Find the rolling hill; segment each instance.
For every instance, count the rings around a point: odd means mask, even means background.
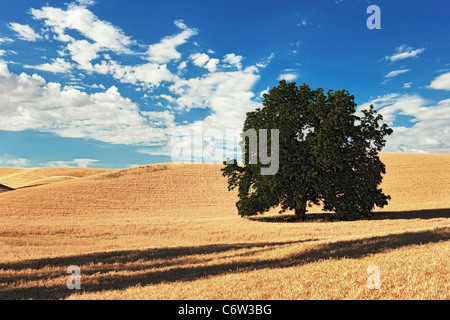
[[[73,168],[72,168],[59,167],[55,168],[43,168],[21,169],[0,169],[0,183],[16,189],[21,188],[46,184],[83,177],[108,171],[108,169]]]
[[[0,177],[0,183],[8,183],[21,189],[0,194],[0,241],[3,260],[0,264],[0,298],[88,298],[141,299],[254,298],[258,299],[297,298],[348,298],[365,299],[402,298],[448,299],[448,290],[438,284],[447,282],[450,225],[450,154],[385,154],[381,156],[388,169],[381,188],[393,197],[388,206],[378,212],[375,219],[347,222],[268,223],[240,218],[235,208],[236,192],[230,192],[217,164],[158,164],[119,170],[42,168],[19,171]],[[385,270],[394,270],[384,283],[386,290],[382,292],[369,292],[365,285],[365,267],[375,263]],[[78,264],[82,269],[84,291],[75,294],[65,287],[65,267]],[[326,279],[339,279],[343,271],[348,276],[333,287]],[[412,277],[408,270],[412,265],[416,271]],[[312,208],[311,212],[320,212],[320,208]],[[278,215],[275,209],[267,215]]]
[[[221,175],[220,164],[169,164],[143,166],[120,170],[68,168],[49,168],[27,169],[0,178],[0,183],[13,188],[21,188],[40,185],[42,187],[18,191],[13,194],[4,195],[2,200],[5,210],[14,210],[16,203],[21,202],[21,210],[33,212],[33,208],[39,207],[36,202],[55,210],[51,213],[57,216],[60,212],[86,210],[102,210],[121,211],[125,209],[162,211],[183,208],[191,208],[193,212],[200,211],[204,208],[216,208],[220,211],[227,210],[234,211],[236,196],[234,192],[228,192],[226,179]],[[381,156],[387,171],[381,186],[386,193],[391,195],[392,199],[383,211],[402,211],[450,208],[450,154],[392,154],[386,153]],[[312,208],[309,212],[318,212],[321,208]],[[52,183],[61,182],[57,185]]]

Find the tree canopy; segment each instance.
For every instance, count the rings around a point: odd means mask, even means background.
[[[354,96],[345,90],[329,91],[325,94],[322,88],[312,90],[306,83],[298,86],[294,82],[288,83],[282,79],[277,87],[272,88],[269,93],[264,95],[262,107],[248,113],[244,124],[241,144],[243,165],[238,164],[237,160],[224,162],[223,175],[228,178],[228,190],[238,189],[239,200],[236,205],[240,216],[249,216],[263,213],[274,207],[281,206],[281,212],[292,209],[300,220],[304,220],[308,204],[323,204],[324,210],[335,212],[337,218],[347,220],[371,216],[375,206],[384,207],[390,198],[379,187],[385,172],[385,167],[378,154],[386,144],[385,138],[393,132],[386,124],[379,124],[383,118],[372,106],[358,115]],[[260,170],[268,165],[258,160],[253,163],[246,163],[255,151],[246,143],[245,132],[254,129],[259,140],[261,129],[278,129],[278,155],[279,167],[278,172],[272,175],[262,175]],[[266,151],[273,152],[270,142]],[[261,137],[271,140],[271,135]]]

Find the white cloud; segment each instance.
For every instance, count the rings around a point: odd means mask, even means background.
[[[13,42],[13,40],[9,38],[5,37],[0,37],[0,43],[8,42],[12,43],[10,42]]]
[[[209,73],[203,77],[188,79],[179,79],[169,88],[174,95],[178,96],[176,102],[179,109],[206,108],[210,108],[213,113],[202,121],[205,127],[210,128],[217,128],[221,130],[225,130],[225,128],[241,128],[247,112],[254,110],[258,105],[253,100],[254,94],[251,90],[255,83],[260,78],[253,67],[242,71],[222,72]]]
[[[149,63],[135,66],[123,66],[114,60],[106,61],[102,60],[101,63],[93,66],[94,71],[104,74],[110,74],[116,79],[124,83],[139,84],[148,87],[157,87],[164,81],[170,82],[175,80],[177,77],[170,72],[165,64],[161,65],[153,63]]]
[[[231,157],[238,158],[240,149],[238,145],[239,137],[247,112],[252,111],[259,106],[254,100],[254,94],[251,90],[258,79],[257,68],[252,66],[240,71],[209,73],[202,77],[187,79],[179,79],[169,88],[173,96],[178,96],[175,101],[178,109],[208,108],[212,113],[204,119],[191,123],[184,123],[173,128],[171,132],[171,139],[162,146],[144,152],[153,155],[166,155],[170,156],[174,154],[179,158],[177,150],[193,150],[192,154],[184,155],[184,161],[201,161],[222,163],[224,154],[220,152],[211,156],[212,145],[217,146],[218,150],[224,145],[236,147],[227,149]],[[196,139],[200,136],[200,140]]]
[[[412,82],[408,82],[403,84],[403,88],[407,89],[405,88],[411,88],[412,84]]]
[[[34,19],[43,21],[46,26],[55,34],[54,38],[59,41],[67,43],[67,51],[72,55],[72,60],[78,63],[81,68],[90,71],[92,70],[91,61],[99,56],[98,51],[110,50],[117,53],[131,53],[129,47],[133,42],[130,38],[124,34],[122,30],[105,21],[100,20],[89,10],[85,6],[89,1],[84,1],[83,5],[70,4],[66,10],[52,7],[44,7],[40,9],[31,9],[30,11]],[[78,40],[67,34],[66,29],[75,30],[81,33],[86,39]]]
[[[58,8],[49,7],[45,7],[41,9],[31,9],[31,13],[35,19],[43,20],[46,26],[50,27],[57,35],[58,40],[66,42],[73,40],[72,37],[64,33],[66,29],[70,29],[78,31],[85,37],[102,48],[111,50],[115,52],[124,53],[130,52],[128,47],[132,42],[131,38],[124,34],[122,30],[114,26],[110,23],[99,19],[93,13],[83,6],[69,5],[66,11]]]
[[[90,85],[96,92],[88,95],[77,79],[71,79],[70,86],[63,87],[60,83],[48,82],[39,75],[26,73],[16,74],[9,71],[7,63],[0,59],[0,100],[2,104],[0,111],[0,130],[19,131],[28,129],[53,133],[63,137],[94,139],[109,143],[159,147],[160,154],[170,155],[173,144],[170,138],[174,130],[193,130],[195,124],[185,121],[182,125],[175,123],[176,112],[208,107],[211,115],[194,123],[210,131],[232,129],[241,130],[247,112],[253,110],[258,106],[252,89],[259,78],[258,69],[268,65],[274,54],[256,64],[243,68],[243,57],[232,53],[225,55],[222,60],[211,58],[205,53],[194,54],[180,61],[182,54],[178,51],[180,46],[188,42],[191,37],[197,34],[197,30],[187,27],[182,20],[175,20],[174,25],[182,31],[174,35],[163,38],[158,43],[149,45],[145,55],[148,62],[138,65],[129,65],[119,62],[118,54],[134,54],[129,49],[134,42],[119,29],[108,22],[102,21],[86,8],[88,2],[69,4],[66,9],[47,7],[29,10],[34,19],[42,22],[45,26],[42,30],[46,40],[52,39],[63,43],[58,52],[61,57],[40,65],[25,67],[54,72],[63,72],[75,67],[88,72],[109,75],[120,82],[141,86],[145,91],[144,98],[160,98],[154,106],[161,109],[157,111],[142,111],[135,102],[122,96],[114,85],[108,89],[101,85]],[[206,71],[196,78],[182,78],[182,72],[188,65],[189,60]],[[60,165],[76,165],[75,160],[53,162]],[[166,91],[153,93],[164,81]],[[168,68],[172,66],[177,76]],[[210,55],[215,53],[211,50],[207,50]]]
[[[283,79],[287,81],[292,81],[298,78],[298,75],[294,73],[286,73],[279,75],[278,80],[283,80]]]
[[[54,73],[65,73],[69,70],[71,69],[72,65],[63,59],[61,58],[57,58],[52,60],[54,62],[50,63],[46,63],[39,65],[36,66],[24,65],[25,68],[31,68],[39,70],[46,71]]]
[[[441,90],[450,90],[450,72],[448,73],[447,73],[440,75],[433,80],[429,86],[431,88]]]
[[[190,58],[195,65],[199,67],[203,67],[209,60],[210,58],[207,54],[203,53],[196,53],[190,55]]]
[[[19,75],[9,72],[6,62],[0,60],[0,98],[2,105],[0,112],[0,130],[19,131],[30,129],[46,132],[51,132],[63,137],[78,138],[88,138],[109,143],[132,144],[144,144],[167,140],[167,128],[172,126],[172,120],[165,111],[160,112],[146,113],[141,112],[138,106],[129,99],[122,97],[116,87],[112,87],[103,92],[88,94],[72,87],[61,88],[60,84],[46,81],[36,74],[30,75],[23,73]],[[162,125],[162,119],[167,119],[163,129]]]
[[[385,77],[388,78],[392,78],[397,76],[401,74],[403,74],[409,72],[409,69],[401,69],[399,70],[394,70],[388,73]]]
[[[275,53],[271,52],[270,55],[265,58],[256,64],[256,67],[260,68],[264,68],[267,67],[275,56]]]
[[[227,63],[231,66],[233,66],[240,70],[242,69],[242,63],[243,57],[239,55],[234,55],[236,54],[232,53],[224,56],[223,62]]]
[[[65,161],[58,160],[54,161],[50,161],[45,164],[48,167],[73,167],[86,168],[96,163],[99,160],[93,159],[73,159],[75,160]]]
[[[106,89],[104,85],[102,84],[92,84],[90,87],[94,89]]]
[[[420,54],[426,50],[424,48],[416,49],[413,48],[405,45],[402,45],[395,49],[395,50],[394,54],[390,56],[385,56],[386,60],[391,60],[389,61],[394,62],[410,58],[414,58],[418,56]]]
[[[215,72],[217,70],[217,66],[221,60],[213,58],[209,60],[204,67],[210,72]]]
[[[41,38],[41,36],[34,31],[29,25],[24,25],[17,23],[10,23],[9,25],[10,29],[11,29],[17,33],[20,39],[27,41],[35,42],[36,40]]]
[[[176,99],[171,96],[164,94],[162,94],[158,97],[166,100],[169,102],[174,102],[175,100]]]
[[[263,99],[265,94],[268,94],[270,90],[268,86],[265,90],[262,90],[259,94],[259,98],[262,99]]]
[[[206,69],[210,72],[215,72],[220,61],[221,60],[213,58],[211,59],[207,54],[203,53],[195,53],[190,55],[190,58],[194,64],[195,65],[199,67],[202,67]]]
[[[66,161],[56,160],[54,161],[50,161],[44,164],[47,167],[70,167],[74,165],[74,162],[72,161]]]
[[[82,6],[87,6],[95,4],[95,1],[93,0],[76,0],[77,3]]]
[[[2,154],[4,155],[0,155],[0,167],[3,168],[26,168],[30,166],[29,160],[28,160],[24,158],[19,158],[8,155]]]
[[[175,49],[179,46],[187,42],[189,38],[197,34],[197,31],[186,26],[182,20],[175,20],[174,23],[182,32],[178,34],[164,38],[158,43],[150,45],[147,52],[149,61],[160,64],[167,63],[173,60],[178,60],[181,58],[181,54]]]
[[[184,61],[182,61],[178,66],[178,68],[177,66],[178,71],[182,71],[183,70],[187,67],[187,63]]]
[[[79,166],[77,167],[83,168],[87,168],[87,167],[92,165],[97,162],[99,161],[95,159],[74,159],[73,162]]]
[[[431,105],[424,99],[417,95],[409,95],[389,94],[375,99],[360,106],[359,109],[367,109],[371,103],[384,118],[384,121],[390,125],[395,132],[387,138],[387,143],[384,151],[389,152],[450,152],[450,131],[447,124],[450,123],[450,99],[443,100]],[[394,125],[397,115],[411,116],[412,127]]]
[[[175,127],[174,120],[175,122],[175,117],[172,113],[167,110],[163,111],[145,111],[147,112],[142,111],[140,112],[141,116],[147,119],[149,123],[151,123],[152,128],[171,128]]]
[[[100,48],[97,44],[93,44],[85,40],[74,40],[69,45],[68,43],[67,48],[71,55],[73,61],[77,62],[80,68],[88,71],[92,71],[93,67],[92,66],[91,61],[99,57],[98,52]]]

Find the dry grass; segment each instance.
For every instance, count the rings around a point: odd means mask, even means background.
[[[70,179],[79,178],[104,172],[111,171],[108,169],[72,168],[59,167],[57,168],[44,168],[22,169],[0,169],[0,183],[15,189],[20,188],[41,185],[62,181]]]
[[[318,222],[294,223],[260,222],[240,218],[235,210],[236,193],[226,191],[226,179],[221,176],[220,165],[187,165],[165,164],[110,171],[51,184],[2,193],[0,216],[0,299],[9,299],[297,299],[449,299],[448,265],[450,230],[450,155],[383,154],[383,160],[388,167],[383,189],[392,196],[392,202],[375,219],[351,222]],[[75,292],[66,288],[66,268],[71,265],[80,265],[82,274],[82,290]],[[382,286],[380,290],[368,290],[366,268],[373,264],[380,266]]]
[[[7,176],[11,175],[15,173],[21,172],[22,171],[27,169],[11,168],[0,168],[0,179],[5,176]]]

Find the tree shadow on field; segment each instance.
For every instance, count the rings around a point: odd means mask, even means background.
[[[361,220],[394,220],[419,219],[450,218],[450,208],[445,209],[432,209],[424,210],[402,211],[397,211],[375,212],[373,217]],[[248,219],[252,221],[260,222],[283,223],[294,223],[317,222],[328,222],[341,221],[336,218],[334,213],[307,213],[305,221],[299,221],[297,217],[293,214],[282,214],[275,216],[265,216],[249,217]]]
[[[375,216],[370,219],[373,220],[383,220],[387,219],[391,220],[404,219],[425,219],[446,218],[450,218],[450,207],[445,209],[430,209],[424,210],[402,211],[379,212],[375,212]]]
[[[40,259],[0,264],[0,299],[63,299],[74,293],[85,293],[112,290],[123,290],[131,287],[176,282],[187,282],[209,277],[233,273],[239,273],[268,268],[284,268],[303,265],[321,260],[351,258],[357,259],[371,254],[380,253],[412,245],[418,245],[450,240],[450,228],[439,228],[432,230],[417,232],[411,232],[321,244],[306,249],[299,246],[297,252],[286,257],[256,260],[235,259],[231,262],[223,262],[221,258],[210,257],[209,254],[221,254],[229,252],[229,257],[244,256],[256,252],[238,253],[230,251],[239,249],[263,251],[274,250],[281,246],[294,248],[301,243],[307,242],[314,243],[314,239],[301,241],[210,245],[191,247],[184,247],[95,253],[84,255],[46,259]],[[81,290],[70,291],[65,284],[69,276],[65,272],[69,265],[78,265],[81,269]],[[190,257],[197,259],[193,266],[184,260],[176,261],[176,259]],[[55,277],[59,277],[58,285],[44,283]],[[156,263],[143,269],[142,261]],[[21,287],[10,286],[17,282]],[[114,272],[124,272],[120,275],[114,275]],[[35,283],[42,284],[36,287]]]

